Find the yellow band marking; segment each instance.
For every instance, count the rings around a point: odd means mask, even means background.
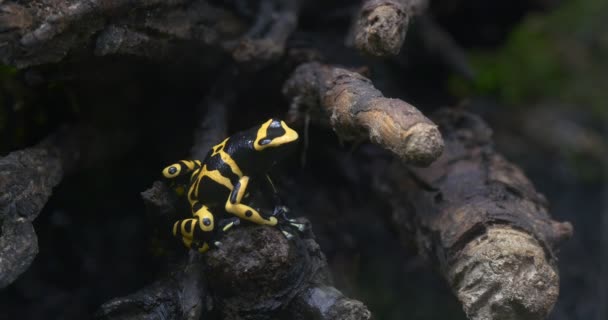
[[[182,160],[179,162],[183,162],[186,166],[188,168],[188,172],[189,171],[193,170],[196,166],[195,162],[190,160]]]
[[[181,235],[184,237],[191,239],[193,238],[194,229],[194,225],[196,222],[196,220],[191,218],[192,219],[188,219],[182,220],[181,227]],[[190,230],[187,230],[187,224],[190,223]]]
[[[229,154],[222,150],[220,150],[219,154],[223,162],[227,164],[231,169],[231,171],[239,177],[239,178],[243,176],[243,174],[241,170],[237,164],[232,158]]]
[[[225,207],[226,211],[233,214],[242,219],[247,220],[253,222],[257,224],[275,226],[278,222],[277,217],[269,217],[268,219],[264,219],[259,212],[247,205],[240,203],[247,188],[250,177],[244,176],[239,181],[240,186],[237,194],[235,204],[231,203],[230,196],[226,202]]]
[[[203,177],[207,177],[231,190],[235,187],[230,180],[226,177],[221,174],[219,170],[213,170],[209,171],[206,165],[204,165],[200,173],[195,185],[193,185],[195,192],[195,197],[199,197],[199,186],[201,181]]]
[[[264,149],[267,145],[262,146],[258,143],[266,136],[268,127],[272,123],[272,119],[269,119],[268,121],[261,125],[257,132],[255,141],[254,142],[254,146],[255,150],[259,151]]]
[[[240,203],[242,200],[247,187],[248,186],[249,178],[248,176],[243,176],[239,181],[240,187],[237,194],[236,199],[236,203]]]
[[[243,176],[243,174],[236,162],[228,153],[224,151],[224,149],[226,145],[229,138],[227,138],[212,148],[212,152],[211,156],[213,157],[214,156],[219,155],[223,162],[227,164],[231,169],[231,171],[239,177],[239,178]]]
[[[230,138],[227,138],[220,143],[214,146],[213,145],[212,152],[211,156],[215,156],[216,155],[221,151],[223,150],[226,144],[229,139]]]
[[[180,221],[176,221],[174,224],[172,233],[173,233],[174,236],[177,236],[178,228],[178,224],[179,226]]]

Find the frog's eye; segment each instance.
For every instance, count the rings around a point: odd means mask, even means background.
[[[254,148],[259,151],[260,151],[268,147],[276,147],[296,141],[298,138],[298,133],[286,125],[285,122],[277,119],[269,119],[268,121],[261,125],[257,132],[256,139],[254,143]]]
[[[164,169],[162,173],[165,178],[174,178],[180,174],[181,169],[181,165],[177,164],[172,164],[174,165],[169,166]]]
[[[203,224],[206,226],[210,226],[212,222],[211,221],[209,218],[204,218],[203,220]]]

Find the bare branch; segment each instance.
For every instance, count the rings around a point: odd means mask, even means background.
[[[364,139],[368,138],[373,142],[380,145],[396,154],[406,163],[423,166],[427,166],[439,156],[443,149],[443,141],[436,125],[428,119],[414,107],[402,100],[385,98],[379,90],[375,89],[370,80],[357,73],[340,68],[314,63],[310,63],[299,66],[283,88],[284,94],[292,99],[292,103],[312,108],[322,107],[328,115],[332,126],[338,135],[344,140]]]
[[[100,55],[115,54],[130,54],[155,59],[165,59],[176,55],[181,56],[180,50],[174,50],[185,42],[197,45],[211,45],[219,48],[222,41],[233,39],[245,29],[243,23],[228,11],[214,7],[202,0],[191,1],[179,0],[166,1],[150,0],[126,1],[93,1],[89,0],[63,1],[50,1],[35,0],[25,5],[15,1],[5,1],[0,6],[0,54],[3,63],[21,68],[47,63],[60,61],[71,51],[87,47],[91,40],[96,40],[95,52]]]
[[[397,55],[402,47],[407,31],[410,22],[414,15],[418,15],[425,10],[428,4],[426,0],[364,0],[364,2],[354,28],[354,41],[356,48],[365,53],[376,56],[384,56]]]
[[[415,234],[419,248],[436,263],[458,297],[470,319],[479,320],[502,318],[523,319],[545,319],[558,297],[559,280],[554,253],[558,244],[572,234],[572,224],[553,221],[547,211],[547,201],[535,189],[520,169],[508,162],[491,148],[491,131],[478,117],[457,111],[445,110],[436,117],[446,141],[446,151],[430,168],[406,168],[395,161],[383,174],[378,175],[375,187],[394,207],[392,218],[403,234]]]

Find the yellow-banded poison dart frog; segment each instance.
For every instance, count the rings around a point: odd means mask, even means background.
[[[213,147],[202,162],[198,160],[182,160],[165,168],[162,173],[166,179],[190,178],[186,185],[186,195],[192,210],[193,218],[178,220],[173,227],[173,235],[181,238],[186,247],[196,249],[200,252],[204,252],[214,245],[220,245],[215,240],[232,227],[239,224],[241,219],[257,224],[276,226],[281,222],[303,230],[304,226],[285,216],[287,209],[282,206],[276,206],[272,214],[265,214],[243,202],[251,178],[266,174],[273,165],[290,152],[298,138],[298,134],[279,119],[270,119],[261,125],[236,133]],[[284,230],[281,230],[287,238],[291,238],[291,234]],[[267,181],[276,193],[274,186],[267,175]]]

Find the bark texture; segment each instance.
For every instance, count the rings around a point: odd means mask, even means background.
[[[425,9],[428,4],[426,0],[365,0],[355,23],[354,32],[354,41],[356,48],[367,54],[375,56],[389,56],[398,54],[403,44],[410,22],[415,15],[419,15]]]
[[[328,115],[331,125],[340,138],[346,140],[357,140],[368,139],[393,152],[405,162],[414,165],[427,166],[440,156],[443,149],[443,141],[437,126],[413,106],[399,99],[392,99],[384,97],[381,92],[374,87],[371,81],[358,73],[337,67],[315,63],[310,63],[299,66],[285,85],[283,90],[285,95],[292,99],[292,110],[297,110],[303,108],[322,108],[322,112]]]
[[[508,162],[492,148],[491,131],[479,117],[459,111],[445,110],[435,117],[446,140],[445,153],[428,168],[408,168],[397,162],[390,164],[384,173],[378,176],[375,187],[393,206],[392,219],[403,234],[413,233],[421,251],[435,262],[462,303],[469,318],[477,320],[496,319],[545,319],[555,303],[558,295],[559,282],[555,254],[558,243],[572,235],[572,226],[566,222],[562,223],[552,220],[548,213],[546,200],[535,189],[519,168]]]

